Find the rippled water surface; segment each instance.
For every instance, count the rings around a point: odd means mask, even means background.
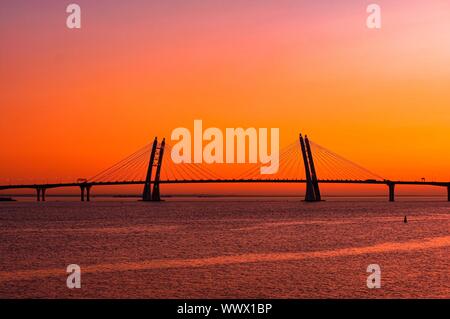
[[[319,203],[306,203],[294,198],[229,199],[168,201],[160,203],[147,203],[130,201],[74,202],[28,202],[0,203],[0,297],[47,297],[178,298],[236,298],[387,297],[450,297],[450,203],[443,201],[408,201],[389,203],[379,200],[331,200]],[[82,269],[82,289],[69,290],[66,286],[66,266],[77,263]],[[366,285],[368,264],[379,264],[382,272],[382,289],[369,290]],[[408,215],[408,224],[403,223],[404,215]]]

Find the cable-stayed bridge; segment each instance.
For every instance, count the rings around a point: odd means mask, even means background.
[[[160,143],[156,137],[153,142],[147,145],[108,168],[88,179],[64,183],[41,183],[0,185],[0,190],[15,189],[35,189],[37,201],[45,201],[47,190],[65,187],[79,187],[81,201],[90,201],[90,195],[92,187],[115,185],[143,185],[142,201],[161,201],[161,195],[160,186],[166,184],[270,183],[297,183],[306,185],[305,196],[305,201],[311,202],[322,201],[319,184],[365,184],[384,185],[388,187],[390,201],[395,201],[395,185],[422,185],[446,187],[450,202],[450,182],[432,181],[396,181],[387,179],[363,167],[300,135],[299,139],[279,151],[279,169],[277,173],[269,175],[260,175],[261,164],[241,164],[237,165],[184,163],[176,164],[171,160],[172,147],[163,139]]]

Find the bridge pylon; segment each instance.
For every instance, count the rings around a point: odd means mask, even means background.
[[[151,185],[152,171],[153,169],[155,156],[158,142],[156,137],[155,137],[150,155],[149,163],[148,166],[147,173],[144,186],[142,198],[143,201],[150,201],[152,200],[151,191]]]
[[[165,142],[164,138],[158,147],[158,142],[157,137],[155,137],[150,155],[146,178],[144,185],[143,193],[142,198],[143,201],[160,201],[160,176],[162,164],[164,154]],[[153,180],[152,181],[153,173],[153,167],[156,167],[156,172]],[[153,191],[152,188],[152,183],[153,185]]]
[[[310,145],[308,137],[305,134],[305,144],[308,157],[309,165],[310,163],[311,181],[313,186],[315,198],[316,201],[321,201],[321,196],[318,181],[314,162]]]
[[[165,139],[163,138],[162,142],[159,148],[158,159],[156,171],[153,186],[152,201],[161,201],[160,194],[160,175],[162,164],[164,152],[165,144]]]
[[[300,134],[299,138],[305,169],[306,182],[306,186],[305,201],[312,202],[321,201],[321,197],[316,172],[309,141],[307,137],[304,139],[302,135]]]

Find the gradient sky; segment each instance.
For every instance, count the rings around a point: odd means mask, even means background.
[[[0,109],[0,133],[1,139],[0,182],[21,180],[89,177],[151,141],[155,135],[168,137],[175,127],[192,127],[193,119],[202,119],[206,127],[280,127],[282,147],[294,141],[300,131],[308,133],[314,141],[390,179],[419,179],[450,180],[450,4],[449,0],[369,1],[299,1],[260,1],[171,0],[161,1],[74,1],[82,7],[82,30],[67,30],[65,8],[71,2],[18,0],[0,4]],[[382,30],[369,30],[366,26],[366,8],[369,3],[378,3],[382,10]]]

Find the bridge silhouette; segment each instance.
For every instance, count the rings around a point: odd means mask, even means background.
[[[300,134],[299,139],[290,144],[279,152],[279,171],[272,175],[260,175],[261,164],[239,164],[243,169],[236,176],[236,170],[232,169],[232,176],[224,176],[214,171],[213,167],[223,165],[219,164],[173,163],[170,156],[164,154],[173,149],[164,139],[159,143],[157,138],[152,142],[108,168],[88,179],[64,183],[41,183],[0,185],[0,190],[19,189],[35,189],[37,201],[45,201],[47,190],[66,187],[76,187],[80,189],[80,201],[90,201],[92,187],[120,185],[143,185],[142,201],[157,202],[161,200],[160,186],[166,184],[205,184],[260,183],[297,183],[306,185],[305,196],[305,202],[317,202],[322,200],[319,184],[361,184],[384,185],[388,187],[389,201],[395,201],[395,185],[421,185],[447,187],[448,201],[450,201],[450,182],[436,181],[406,181],[386,179],[308,139]]]

